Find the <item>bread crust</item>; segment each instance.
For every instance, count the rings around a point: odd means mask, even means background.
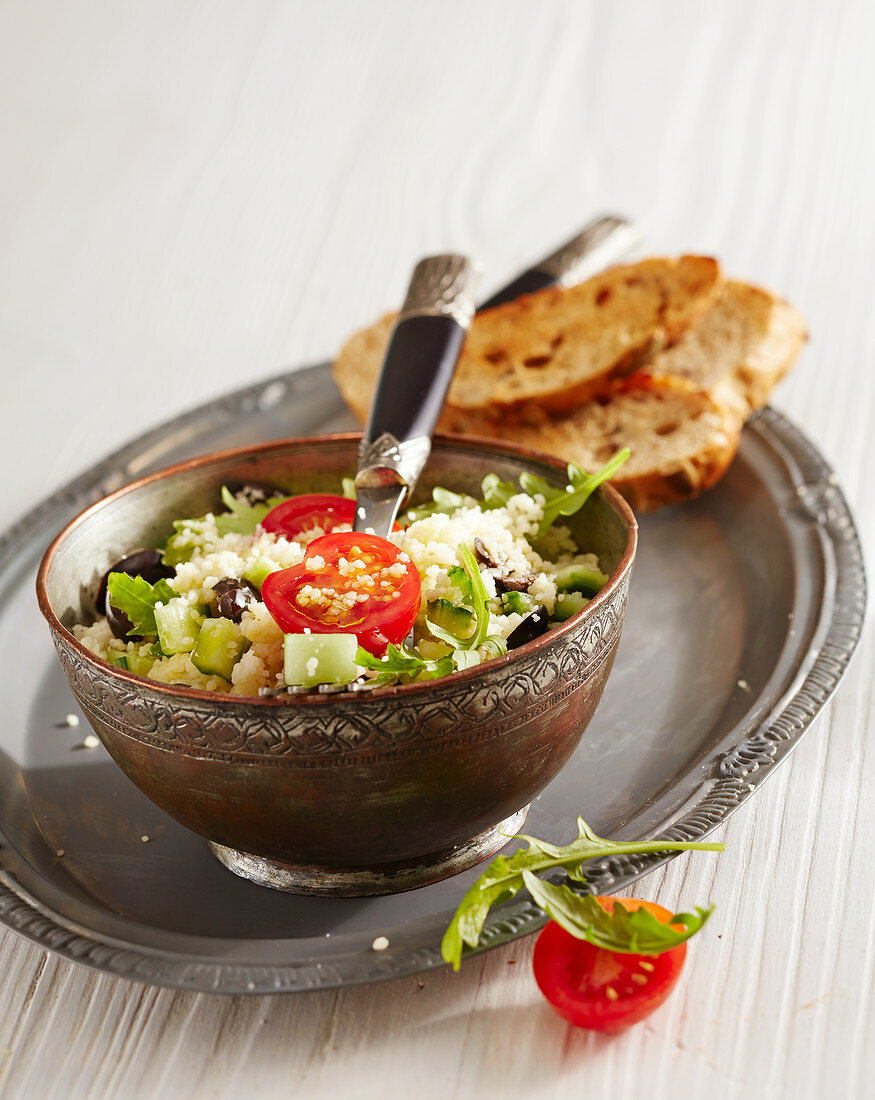
[[[803,317],[786,301],[756,286],[736,280],[721,283],[716,262],[703,257],[683,257],[678,261],[653,260],[617,268],[568,291],[553,287],[476,316],[438,429],[513,441],[595,470],[625,444],[634,452],[612,481],[636,510],[646,511],[693,498],[720,481],[735,455],[745,419],[768,400],[773,388],[794,362],[808,335]],[[610,355],[588,357],[601,365],[597,372],[558,372],[554,390],[548,380],[523,398],[492,382],[472,395],[464,389],[477,365],[497,350],[516,360],[551,346],[557,335],[548,322],[571,316],[585,299],[592,314],[598,293],[640,278],[650,289],[671,270],[683,272],[692,295],[667,298],[645,325],[628,318],[632,336],[612,342]],[[364,422],[395,317],[391,314],[349,339],[335,363],[335,379],[349,405]],[[599,334],[586,336],[569,321],[560,346],[586,350],[588,339],[598,344]],[[553,371],[552,358],[542,369]]]
[[[488,411],[492,416],[516,415],[519,409],[535,403],[551,413],[565,411],[606,391],[614,380],[633,371],[662,348],[671,345],[707,311],[720,289],[721,275],[717,261],[707,256],[682,256],[678,258],[656,258],[611,269],[572,288],[551,287],[475,315],[447,399],[451,409]],[[389,340],[394,316],[388,315],[367,329],[355,334],[342,348],[332,369],[339,389],[363,420]]]

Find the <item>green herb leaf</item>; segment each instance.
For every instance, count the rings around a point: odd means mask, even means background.
[[[481,490],[483,495],[480,505],[482,510],[491,510],[505,506],[510,498],[519,493],[519,489],[511,482],[502,482],[497,474],[490,474],[482,479]]]
[[[414,522],[438,513],[449,515],[470,501],[465,495],[452,492],[440,487],[435,487],[432,492],[432,504],[427,504],[408,510],[406,514],[409,521]]]
[[[538,534],[541,538],[547,533],[552,525],[559,516],[568,516],[577,512],[586,502],[598,486],[610,479],[630,456],[629,448],[625,448],[618,452],[597,474],[587,475],[572,463],[568,468],[568,473],[571,490],[549,499],[544,508],[544,516],[539,527]]]
[[[631,842],[614,842],[597,836],[582,819],[578,818],[579,836],[568,845],[558,846],[526,836],[518,838],[528,842],[528,848],[518,850],[511,855],[497,857],[464,896],[444,936],[442,943],[442,957],[456,969],[460,966],[464,944],[476,948],[487,915],[492,906],[512,897],[525,885],[523,870],[535,874],[561,866],[574,881],[585,882],[581,866],[591,860],[626,854],[642,854],[684,850],[723,851],[723,844],[661,841]]]
[[[573,936],[613,952],[657,955],[669,950],[686,941],[701,929],[713,910],[697,908],[696,914],[682,913],[673,915],[669,923],[664,923],[644,907],[631,911],[617,903],[610,914],[592,894],[582,896],[567,886],[544,881],[525,869],[522,873],[525,886],[536,903],[554,920]],[[683,930],[672,928],[676,924],[684,925]]]
[[[414,650],[403,645],[397,646],[389,643],[385,657],[376,657],[359,645],[356,656],[356,664],[363,668],[380,673],[381,682],[393,680],[402,675],[424,679],[435,678],[446,675],[453,671],[454,665],[450,656],[434,660],[425,660]]]
[[[127,635],[157,636],[157,629],[154,612],[156,603],[165,604],[178,595],[165,578],[161,578],[153,586],[141,576],[131,576],[122,572],[111,572],[107,580],[110,605],[123,613],[131,620],[132,626]]]
[[[249,506],[243,499],[236,497],[224,486],[221,491],[221,496],[228,512],[215,514],[215,522],[219,537],[232,533],[249,535],[254,534],[256,528],[272,508],[284,498],[280,497],[272,498],[267,502]]]

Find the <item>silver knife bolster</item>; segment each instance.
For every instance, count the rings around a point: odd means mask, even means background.
[[[397,318],[396,324],[412,317],[423,316],[449,316],[467,330],[475,310],[473,290],[480,273],[480,266],[465,256],[454,253],[424,258],[416,265],[408,289],[405,301]]]
[[[425,465],[431,451],[431,439],[427,436],[419,436],[400,442],[390,432],[383,432],[373,443],[363,438],[359,447],[358,470],[355,479],[356,488],[377,488],[394,485],[413,489]]]
[[[610,215],[599,218],[588,224],[581,232],[550,255],[534,265],[533,270],[545,273],[561,285],[570,286],[582,281],[626,254],[641,242],[642,235],[639,229],[622,217]]]

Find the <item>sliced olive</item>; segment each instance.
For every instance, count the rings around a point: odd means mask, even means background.
[[[212,609],[215,617],[223,617],[239,623],[245,609],[251,604],[260,601],[260,596],[257,589],[247,581],[236,578],[223,578],[212,587],[215,597],[211,604]]]
[[[508,651],[521,646],[539,637],[548,631],[549,623],[549,617],[546,607],[542,605],[524,618],[510,634],[506,640]]]
[[[105,614],[112,633],[115,637],[126,640],[138,640],[142,636],[127,634],[132,627],[130,619],[122,612],[111,605],[108,599],[108,578],[111,572],[120,572],[132,576],[141,576],[150,584],[155,584],[160,578],[171,578],[175,571],[161,562],[161,550],[143,549],[134,552],[119,560],[106,571],[99,586],[96,602],[98,613]]]
[[[531,576],[524,576],[517,574],[511,574],[507,576],[498,576],[494,578],[497,591],[500,593],[513,591],[522,592],[527,591],[530,586],[534,583],[535,578]]]
[[[477,558],[489,568],[500,568],[499,563],[491,554],[483,542],[479,537],[475,537],[474,542],[474,547]]]
[[[266,503],[270,499],[287,497],[289,492],[269,483],[234,481],[226,482],[226,486],[234,496],[242,496],[245,502],[250,506]]]

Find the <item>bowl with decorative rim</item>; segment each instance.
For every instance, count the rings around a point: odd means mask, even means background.
[[[273,483],[291,492],[336,492],[341,478],[355,473],[358,435],[337,435],[275,442],[198,458],[135,481],[84,511],[59,534],[43,557],[37,580],[37,595],[71,690],[95,732],[121,769],[158,806],[208,841],[214,854],[233,871],[260,884],[302,893],[345,896],[398,892],[452,875],[495,852],[521,826],[527,807],[568,761],[598,706],[619,642],[636,547],[637,525],[627,503],[609,486],[602,486],[567,523],[581,548],[596,553],[610,580],[585,609],[539,638],[493,660],[439,679],[355,693],[245,696],[154,682],[100,660],[72,635],[72,625],[94,619],[94,597],[105,570],[133,547],[158,545],[179,516],[202,514],[214,508],[223,484],[235,480]],[[511,446],[455,436],[438,436],[416,494],[424,500],[437,485],[478,496],[481,479],[490,472],[515,481],[524,470],[564,487],[566,468],[555,459]]]

